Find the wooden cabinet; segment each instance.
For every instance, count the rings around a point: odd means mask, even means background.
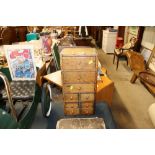
[[[63,90],[64,110],[65,115],[75,115],[84,114],[88,115],[94,113],[94,105],[97,82],[97,57],[96,50],[93,48],[65,48],[61,53],[61,67],[62,71],[61,72],[62,76]]]

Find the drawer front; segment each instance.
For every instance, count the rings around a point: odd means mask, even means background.
[[[62,72],[63,78],[63,83],[95,83],[96,81],[96,72],[69,72],[65,71],[67,72]]]
[[[93,93],[91,94],[82,94],[81,93],[80,100],[84,102],[87,101],[85,102],[94,101],[94,94]]]
[[[78,102],[78,97],[80,100],[80,101],[85,102],[95,101],[94,100],[94,94],[92,93],[90,94],[79,94],[79,97],[78,96],[78,94],[64,94],[63,97],[64,102]]]
[[[95,85],[93,84],[64,84],[63,87],[63,92],[66,93],[80,93],[89,92],[92,93],[90,92],[95,92]]]
[[[79,108],[78,102],[73,102],[75,103],[70,102],[69,104],[69,102],[65,102],[64,104],[64,108]]]
[[[93,107],[94,106],[94,102],[90,101],[92,102],[83,102],[77,103],[79,102],[72,102],[74,103],[70,102],[65,102],[64,104],[64,108],[86,108]]]
[[[78,94],[63,94],[63,98],[64,102],[78,102]]]
[[[95,71],[97,67],[96,61],[96,57],[62,57],[62,64],[61,69],[64,70],[86,70]]]
[[[94,114],[94,108],[93,107],[89,107],[87,108],[81,108],[81,112],[80,113],[84,115],[89,115]]]
[[[64,114],[67,115],[79,115],[80,113],[80,112],[79,108],[64,108]]]
[[[94,102],[90,101],[92,102],[82,102],[81,104],[81,108],[87,108],[92,107],[90,108],[94,107]]]
[[[77,102],[71,103],[73,102],[68,103],[70,102],[65,102],[64,105],[64,111],[65,115],[72,115],[87,114],[85,115],[93,114],[94,112],[94,102],[81,102],[80,104]]]

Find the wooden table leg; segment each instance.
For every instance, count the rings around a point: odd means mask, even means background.
[[[135,82],[138,77],[135,73],[134,73],[130,81],[131,83],[135,83]]]

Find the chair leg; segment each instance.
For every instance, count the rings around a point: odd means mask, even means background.
[[[130,81],[131,83],[135,83],[136,79],[137,81],[138,76],[134,73]]]
[[[126,58],[127,64],[128,67],[128,58]]]
[[[114,52],[113,63],[114,65],[115,59],[115,54]]]
[[[117,61],[116,70],[118,69],[119,61],[119,57],[117,57]]]

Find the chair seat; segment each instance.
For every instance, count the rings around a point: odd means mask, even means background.
[[[121,54],[121,50],[119,49],[115,49],[114,51],[117,55]]]
[[[116,56],[117,55],[126,56],[126,52],[124,50],[123,52],[119,49],[116,48],[115,51]]]
[[[13,81],[10,83],[12,98],[14,100],[32,100],[34,96],[35,86],[35,81]],[[6,100],[8,99],[7,94],[5,89],[3,89],[2,92],[2,97],[5,101]]]

